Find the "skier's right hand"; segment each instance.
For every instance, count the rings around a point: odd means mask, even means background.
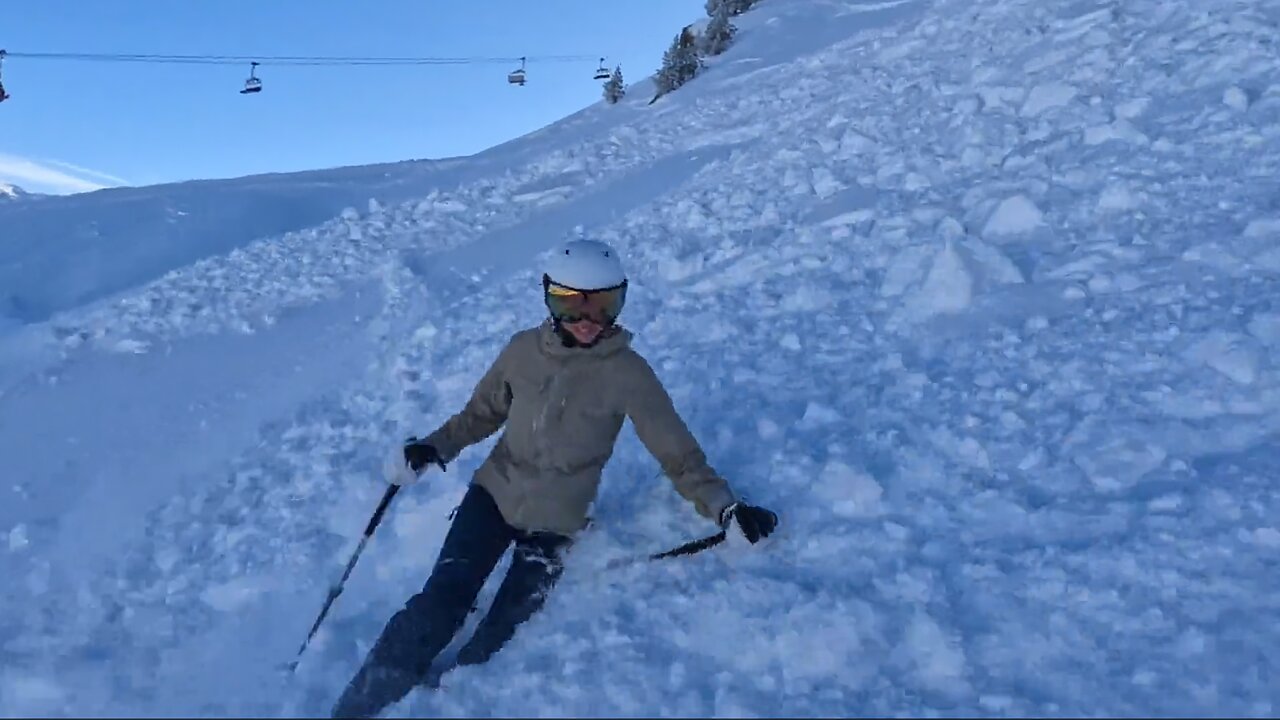
[[[388,460],[385,469],[388,482],[398,485],[411,485],[418,481],[423,470],[430,464],[439,465],[442,470],[446,470],[446,465],[433,446],[415,437],[410,437],[402,447],[396,449]]]

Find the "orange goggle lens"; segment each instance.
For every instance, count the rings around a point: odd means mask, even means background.
[[[626,286],[603,290],[586,292],[564,287],[553,283],[548,283],[545,295],[547,306],[553,316],[563,322],[575,322],[586,318],[602,324],[606,324],[616,320],[625,302]]]

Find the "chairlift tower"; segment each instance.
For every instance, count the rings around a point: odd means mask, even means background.
[[[7,53],[4,49],[0,49],[0,102],[3,102],[11,97],[4,89],[2,78],[2,72],[3,60]]]

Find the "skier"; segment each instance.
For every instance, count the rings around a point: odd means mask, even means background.
[[[775,529],[778,517],[769,510],[741,502],[709,464],[650,365],[630,345],[631,333],[615,323],[625,301],[628,284],[616,251],[600,241],[574,239],[555,251],[543,276],[544,297],[550,316],[541,325],[515,333],[479,382],[465,407],[423,440],[412,438],[388,460],[389,482],[410,485],[432,464],[443,468],[465,448],[486,439],[505,424],[505,431],[473,478],[457,510],[425,587],[392,616],[332,711],[334,717],[373,717],[426,680],[432,661],[462,626],[483,584],[509,545],[514,543],[513,560],[486,616],[458,655],[458,665],[482,664],[501,648],[520,625],[537,611],[563,571],[563,557],[575,534],[587,525],[587,514],[624,419],[630,418],[639,438],[659,462],[676,489],[703,516],[742,533],[753,544]]]

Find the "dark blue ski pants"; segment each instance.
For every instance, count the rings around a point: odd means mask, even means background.
[[[552,533],[525,533],[507,524],[487,490],[472,484],[458,509],[426,586],[391,617],[362,666],[333,709],[333,717],[372,717],[399,700],[425,679],[434,659],[451,641],[465,621],[481,588],[509,545],[515,544],[512,562],[490,608],[458,656],[458,665],[478,664],[487,660],[511,638],[517,626],[535,613],[563,571],[561,556],[570,544],[570,538]]]

